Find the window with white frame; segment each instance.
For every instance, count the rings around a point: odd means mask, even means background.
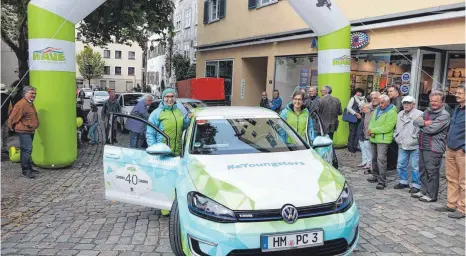
[[[195,19],[194,24],[197,25],[198,23],[198,10],[197,1],[195,1],[194,4],[194,21]]]
[[[110,58],[110,54],[111,54],[110,50],[104,50],[104,58]]]
[[[181,14],[177,14],[175,17],[175,30],[178,31],[181,29],[181,16],[182,18]]]
[[[191,29],[189,28],[187,29],[185,29],[184,34],[184,39],[190,39],[191,35]]]
[[[184,57],[189,59],[190,57],[190,46],[187,44],[185,44],[184,47]]]
[[[219,0],[210,0],[210,6],[209,14],[210,21],[214,21],[219,19]]]
[[[191,25],[191,9],[187,9],[186,11],[185,9],[185,19],[184,28],[189,28]]]
[[[278,0],[259,0],[257,1],[258,7],[259,7],[268,5],[274,3],[278,2]]]

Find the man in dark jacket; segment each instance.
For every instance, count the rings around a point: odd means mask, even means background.
[[[398,145],[394,140],[389,146],[387,154],[388,170],[392,170],[397,168],[396,165],[398,161],[398,151],[399,153]],[[395,106],[398,113],[403,110],[402,100],[399,89],[395,86],[389,86],[388,89],[388,95],[390,98],[390,103]]]
[[[310,111],[308,112],[312,112],[315,107],[317,103],[320,98],[318,95],[318,91],[317,87],[313,86],[314,87],[310,87],[309,92],[309,96],[304,102],[304,106]]]
[[[447,195],[448,199],[447,205],[442,207],[436,208],[437,211],[446,212],[451,212],[447,217],[458,219],[465,217],[465,86],[461,85],[456,90],[456,100],[460,105],[454,110],[450,125],[450,129],[448,133],[447,142],[446,158],[445,159],[446,175],[448,183]]]
[[[445,140],[447,135],[448,129],[450,122],[450,114],[444,109],[445,94],[440,91],[433,91],[430,95],[430,106],[423,114],[423,115],[414,121],[414,125],[420,127],[419,138],[419,161],[421,188],[421,191],[415,194],[412,194],[412,197],[419,198],[420,201],[427,202],[432,202],[437,201],[437,199],[439,188],[439,171],[443,155],[445,152],[446,144]]]
[[[260,103],[260,107],[266,108],[270,108],[269,100],[267,96],[267,92],[265,91],[261,93],[263,94],[262,95]]]
[[[323,127],[324,133],[328,134],[333,140],[334,133],[338,128],[339,123],[338,116],[342,114],[341,103],[339,99],[332,96],[331,95],[332,90],[330,86],[324,86],[321,91],[322,97],[318,101],[316,105],[316,109],[318,113],[322,120]]]

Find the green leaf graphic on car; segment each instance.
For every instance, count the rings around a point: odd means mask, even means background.
[[[205,166],[200,163],[196,159],[192,158],[189,162],[189,169],[192,176],[193,181],[197,190],[205,195],[210,198],[232,209],[239,210],[237,209],[246,210],[255,210],[255,202],[243,192],[236,187],[230,184],[212,177],[205,169]]]

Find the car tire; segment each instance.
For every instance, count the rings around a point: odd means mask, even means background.
[[[171,212],[170,211],[169,230],[169,234],[171,249],[175,256],[185,256],[185,253],[183,252],[182,245],[181,232],[180,228],[179,215],[177,200],[175,200],[172,205]]]

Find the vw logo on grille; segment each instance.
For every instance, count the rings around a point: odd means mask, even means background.
[[[297,220],[298,216],[298,212],[296,208],[294,206],[290,205],[285,205],[282,210],[282,216],[285,222],[289,223],[287,224],[292,224]]]

